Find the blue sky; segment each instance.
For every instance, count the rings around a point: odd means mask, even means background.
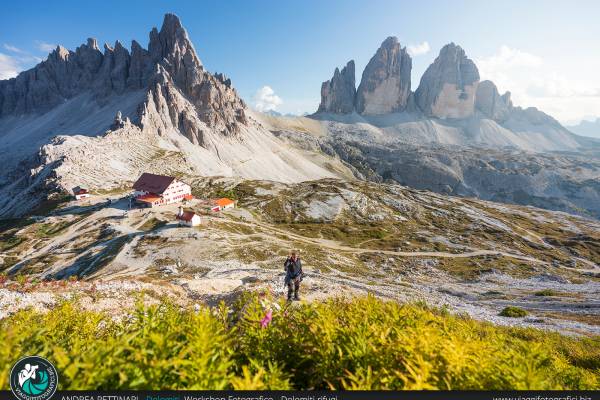
[[[389,35],[398,36],[402,45],[411,47],[414,55],[412,88],[416,89],[421,75],[444,44],[453,41],[462,46],[479,67],[482,77],[494,80],[502,91],[511,90],[516,105],[537,106],[566,123],[593,116],[600,116],[600,1],[514,1],[492,2],[470,1],[311,1],[73,1],[51,2],[33,1],[5,3],[0,18],[0,77],[5,78],[31,66],[47,56],[49,45],[60,44],[72,50],[90,37],[113,44],[117,38],[128,46],[132,38],[147,46],[150,27],[160,26],[165,11],[179,14],[207,70],[227,73],[242,96],[249,104],[275,108],[279,111],[297,113],[314,111],[318,105],[321,82],[330,78],[335,67],[344,65],[350,59],[356,60],[358,85],[364,67],[382,41]],[[257,97],[257,90],[269,86],[273,92],[270,96]]]

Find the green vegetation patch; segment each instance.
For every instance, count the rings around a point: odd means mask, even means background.
[[[0,389],[8,389],[9,367],[23,354],[36,354],[50,359],[61,373],[60,390],[99,389],[428,389],[597,389],[600,382],[600,338],[572,338],[534,329],[500,327],[430,308],[423,304],[403,305],[374,298],[334,299],[319,303],[274,306],[270,297],[245,294],[230,307],[223,304],[215,308],[185,309],[166,301],[150,306],[140,304],[123,318],[115,319],[107,314],[83,310],[75,303],[64,302],[46,314],[31,309],[20,311],[0,322]],[[265,319],[267,308],[272,308],[271,320]]]
[[[543,297],[548,296],[560,296],[560,293],[554,290],[550,289],[543,289],[545,290],[541,290],[534,293],[535,296],[539,296]]]
[[[5,271],[12,267],[19,262],[19,258],[14,256],[6,256],[2,258],[2,262],[0,265],[0,271]]]
[[[520,318],[524,317],[528,315],[527,311],[519,307],[513,306],[507,306],[498,314],[501,316],[515,318]]]
[[[114,187],[107,189],[100,189],[102,188],[92,190],[92,193],[95,194],[102,196],[106,196],[120,194],[124,194],[124,193],[132,191],[133,181],[132,183],[125,185]]]
[[[53,211],[59,208],[73,199],[73,197],[71,194],[64,192],[60,192],[58,193],[52,193],[39,203],[38,206],[29,212],[29,215],[48,215]]]
[[[5,251],[9,250],[17,246],[23,242],[24,240],[23,238],[18,236],[14,234],[8,234],[6,235],[1,235],[0,238],[0,251],[4,252]]]
[[[74,223],[74,221],[61,221],[54,223],[42,223],[38,225],[36,230],[34,231],[34,235],[38,238],[46,238],[53,237],[57,235]]]
[[[152,217],[143,223],[138,229],[145,231],[152,231],[157,229],[167,224],[167,222],[162,220],[160,220],[154,217]]]

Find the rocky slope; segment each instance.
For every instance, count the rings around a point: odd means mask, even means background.
[[[355,116],[338,116],[336,120],[330,119],[270,117],[263,123],[277,135],[297,147],[320,151],[337,156],[351,167],[356,177],[377,182],[397,182],[416,188],[429,190],[445,194],[474,197],[502,202],[534,206],[592,216],[600,217],[600,154],[594,151],[565,153],[531,152],[508,148],[493,149],[469,144],[462,140],[461,130],[466,126],[460,123],[440,120],[428,123],[406,119],[383,117],[379,119]],[[446,137],[438,136],[441,131]],[[480,140],[473,134],[473,140]]]
[[[241,176],[290,182],[321,177],[348,176],[349,172],[340,162],[321,154],[307,154],[294,150],[276,138],[253,118],[228,79],[222,74],[211,74],[204,68],[179,20],[175,15],[166,14],[160,31],[155,28],[150,32],[147,51],[134,41],[130,52],[117,42],[114,47],[106,46],[102,54],[93,38],[73,52],[59,47],[37,66],[13,79],[0,82],[0,153],[5,167],[0,174],[0,217],[21,214],[43,200],[47,191],[68,191],[74,186],[85,185],[91,188],[104,189],[121,186],[134,180],[144,170],[167,173],[193,173],[199,175]]]
[[[340,156],[356,167],[365,176],[374,181],[395,181],[415,188],[432,190],[444,194],[473,197],[500,202],[533,206],[591,216],[600,219],[600,159],[576,155],[531,154],[513,150],[488,150],[450,146],[419,146],[403,144],[369,144],[359,141],[330,140],[331,145]]]
[[[0,287],[0,317],[26,306],[42,307],[59,300],[46,290],[56,278],[71,286],[65,278],[75,276],[86,282],[71,285],[87,288],[94,284],[124,292],[96,303],[100,307],[117,307],[130,300],[129,290],[161,288],[158,293],[185,298],[192,302],[215,304],[247,291],[268,289],[278,296],[283,296],[281,263],[290,249],[299,249],[306,274],[303,284],[303,297],[310,301],[334,296],[364,294],[403,301],[422,301],[500,324],[541,327],[568,333],[598,333],[600,257],[598,221],[550,211],[440,195],[397,185],[358,181],[322,180],[292,184],[234,179],[188,178],[198,199],[185,206],[202,214],[203,225],[195,228],[178,227],[175,221],[177,205],[148,209],[128,210],[127,191],[111,194],[112,202],[106,203],[106,194],[92,196],[88,203],[70,202],[44,216],[0,223],[0,270],[17,282],[17,276],[46,281],[39,292],[30,284],[26,290],[15,284]],[[206,200],[224,193],[237,199],[237,207],[224,213],[206,213]],[[509,318],[498,315],[503,308],[514,304],[529,311],[527,318]]]

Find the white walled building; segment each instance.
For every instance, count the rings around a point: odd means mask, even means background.
[[[74,191],[74,195],[76,200],[80,200],[83,199],[91,197],[87,189],[83,188],[76,188]]]
[[[190,185],[187,184],[172,177],[147,173],[143,173],[138,180],[134,183],[133,187],[135,191],[134,196],[137,202],[144,204],[148,207],[177,203],[184,200],[188,200],[192,198]]]
[[[176,218],[178,219],[179,225],[183,225],[191,227],[197,226],[201,224],[201,219],[199,215],[192,211],[183,211],[183,207],[179,207],[179,211]]]

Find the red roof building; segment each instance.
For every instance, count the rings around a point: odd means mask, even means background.
[[[148,173],[143,173],[139,178],[134,184],[133,187],[136,191],[140,191],[157,194],[162,194],[171,184],[175,179],[174,177],[152,174]]]
[[[179,220],[186,221],[191,221],[194,216],[196,215],[194,212],[190,211],[186,211],[179,215],[177,215],[177,219]]]
[[[184,225],[192,227],[195,226],[200,225],[201,221],[200,216],[194,212],[192,211],[183,211],[183,207],[180,207],[179,211],[176,217],[180,222],[180,225]]]
[[[133,187],[135,191],[134,195],[137,202],[141,203],[149,207],[160,205],[170,204],[191,199],[191,187],[187,184],[178,180],[174,177],[153,174],[147,173],[143,173],[138,180],[134,183]]]
[[[87,189],[79,187],[78,187],[73,190],[76,200],[80,200],[85,198],[89,198],[91,196],[90,195]]]

